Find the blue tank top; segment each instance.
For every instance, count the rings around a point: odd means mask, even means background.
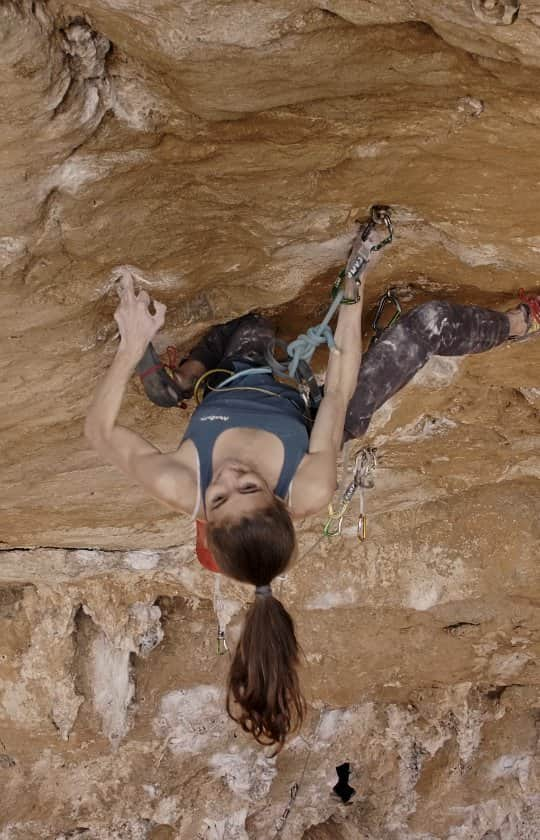
[[[212,456],[215,443],[220,434],[227,429],[238,428],[260,429],[272,433],[280,439],[284,448],[284,462],[274,491],[280,498],[285,499],[292,479],[302,459],[308,450],[309,442],[305,405],[301,396],[296,389],[277,382],[269,372],[236,378],[230,385],[209,393],[193,413],[183,439],[192,441],[196,448],[199,460],[199,485],[204,510],[206,491],[212,480]],[[267,393],[243,389],[247,388],[263,388]],[[242,363],[234,363],[235,370],[242,369]]]

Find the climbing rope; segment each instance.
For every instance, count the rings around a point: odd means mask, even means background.
[[[314,327],[310,327],[305,334],[300,335],[286,346],[287,360],[281,363],[274,357],[275,344],[267,350],[267,360],[273,372],[294,379],[306,380],[306,368],[310,371],[309,365],[316,349],[323,344],[327,344],[331,352],[337,350],[330,322],[340,305],[355,304],[359,301],[363,274],[366,270],[372,254],[391,242],[393,237],[393,230],[389,208],[381,205],[375,205],[371,208],[369,221],[361,228],[354,242],[346,267],[341,271],[332,288],[332,302],[322,322]],[[386,228],[387,234],[383,240],[375,244],[370,243],[369,238],[374,229],[381,224]],[[348,280],[354,282],[354,296],[350,298],[345,296],[344,287]],[[302,362],[305,366],[302,370]]]
[[[294,380],[298,385],[308,409],[316,410],[322,399],[321,391],[310,366],[311,360],[316,349],[325,343],[332,352],[337,352],[334,336],[330,323],[340,305],[354,304],[359,301],[363,275],[373,254],[391,242],[393,238],[393,229],[389,207],[375,204],[370,211],[370,217],[360,230],[354,241],[346,267],[341,271],[332,287],[332,302],[322,322],[316,326],[310,328],[288,344],[276,339],[266,348],[267,367],[255,367],[234,373],[224,369],[213,369],[205,372],[197,381],[194,388],[194,396],[199,405],[203,398],[202,388],[205,383],[208,390],[215,390],[229,386],[233,381],[251,375],[268,373]],[[379,242],[374,244],[368,239],[376,227],[382,225],[386,230],[386,236]],[[214,388],[210,384],[207,379],[215,373],[230,374]],[[345,296],[344,286],[348,282],[354,284],[354,296],[350,298]],[[275,353],[277,346],[285,351],[286,358],[283,362],[276,360]],[[242,385],[240,390],[265,390]]]
[[[373,474],[377,464],[377,450],[372,447],[366,447],[357,451],[355,455],[353,477],[341,495],[339,510],[334,510],[333,504],[329,505],[329,515],[323,530],[324,536],[330,537],[342,535],[344,517],[348,510],[356,493],[359,492],[359,513],[357,527],[357,536],[360,541],[364,541],[367,536],[367,522],[365,506],[364,490],[374,487],[374,478]],[[343,473],[346,475],[346,465]]]

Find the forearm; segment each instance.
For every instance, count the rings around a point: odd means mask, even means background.
[[[335,468],[336,458],[342,443],[344,423],[348,405],[356,386],[361,357],[361,323],[362,299],[355,305],[345,305],[340,308],[337,327],[335,333],[335,341],[338,352],[330,353],[329,362],[325,382],[324,397],[319,408],[310,439],[309,454],[329,453],[333,459],[332,481],[335,481]]]
[[[100,382],[96,390],[86,418],[85,433],[89,439],[99,438],[104,439],[111,435],[116,423],[127,384],[134,370],[138,360],[134,358],[134,354],[119,348],[112,364]]]
[[[85,431],[87,438],[102,458],[115,466],[146,489],[151,495],[177,511],[191,511],[195,503],[197,491],[197,483],[189,469],[171,454],[164,454],[137,433],[116,423],[126,386],[138,360],[137,350],[128,351],[120,348],[111,366],[99,384],[86,418]]]
[[[352,397],[356,386],[362,353],[362,319],[363,289],[361,289],[358,303],[351,305],[342,305],[339,310],[338,319],[334,337],[338,353],[334,352],[330,353],[325,383],[325,393],[333,393],[347,404]]]
[[[338,390],[326,392],[317,412],[316,420],[311,433],[309,443],[309,454],[325,452],[331,452],[334,459],[334,463],[341,448],[343,437],[343,431],[348,403],[348,400],[344,394],[340,394]]]

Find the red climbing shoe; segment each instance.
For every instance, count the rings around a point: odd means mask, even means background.
[[[518,305],[524,315],[527,326],[526,332],[521,336],[513,337],[513,340],[522,341],[534,335],[540,335],[540,294],[527,294],[523,288],[519,290],[519,296],[522,303]]]

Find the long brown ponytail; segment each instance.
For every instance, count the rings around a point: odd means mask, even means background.
[[[299,651],[292,618],[277,598],[266,592],[256,596],[254,603],[249,608],[229,673],[227,692],[227,712],[261,744],[277,744],[281,749],[288,734],[301,726],[306,706],[300,690],[297,671]],[[237,580],[259,587],[266,587],[274,578],[285,570],[294,552],[296,543],[294,528],[285,504],[276,497],[269,507],[250,516],[218,526],[208,525],[208,541],[217,563],[222,571]]]

